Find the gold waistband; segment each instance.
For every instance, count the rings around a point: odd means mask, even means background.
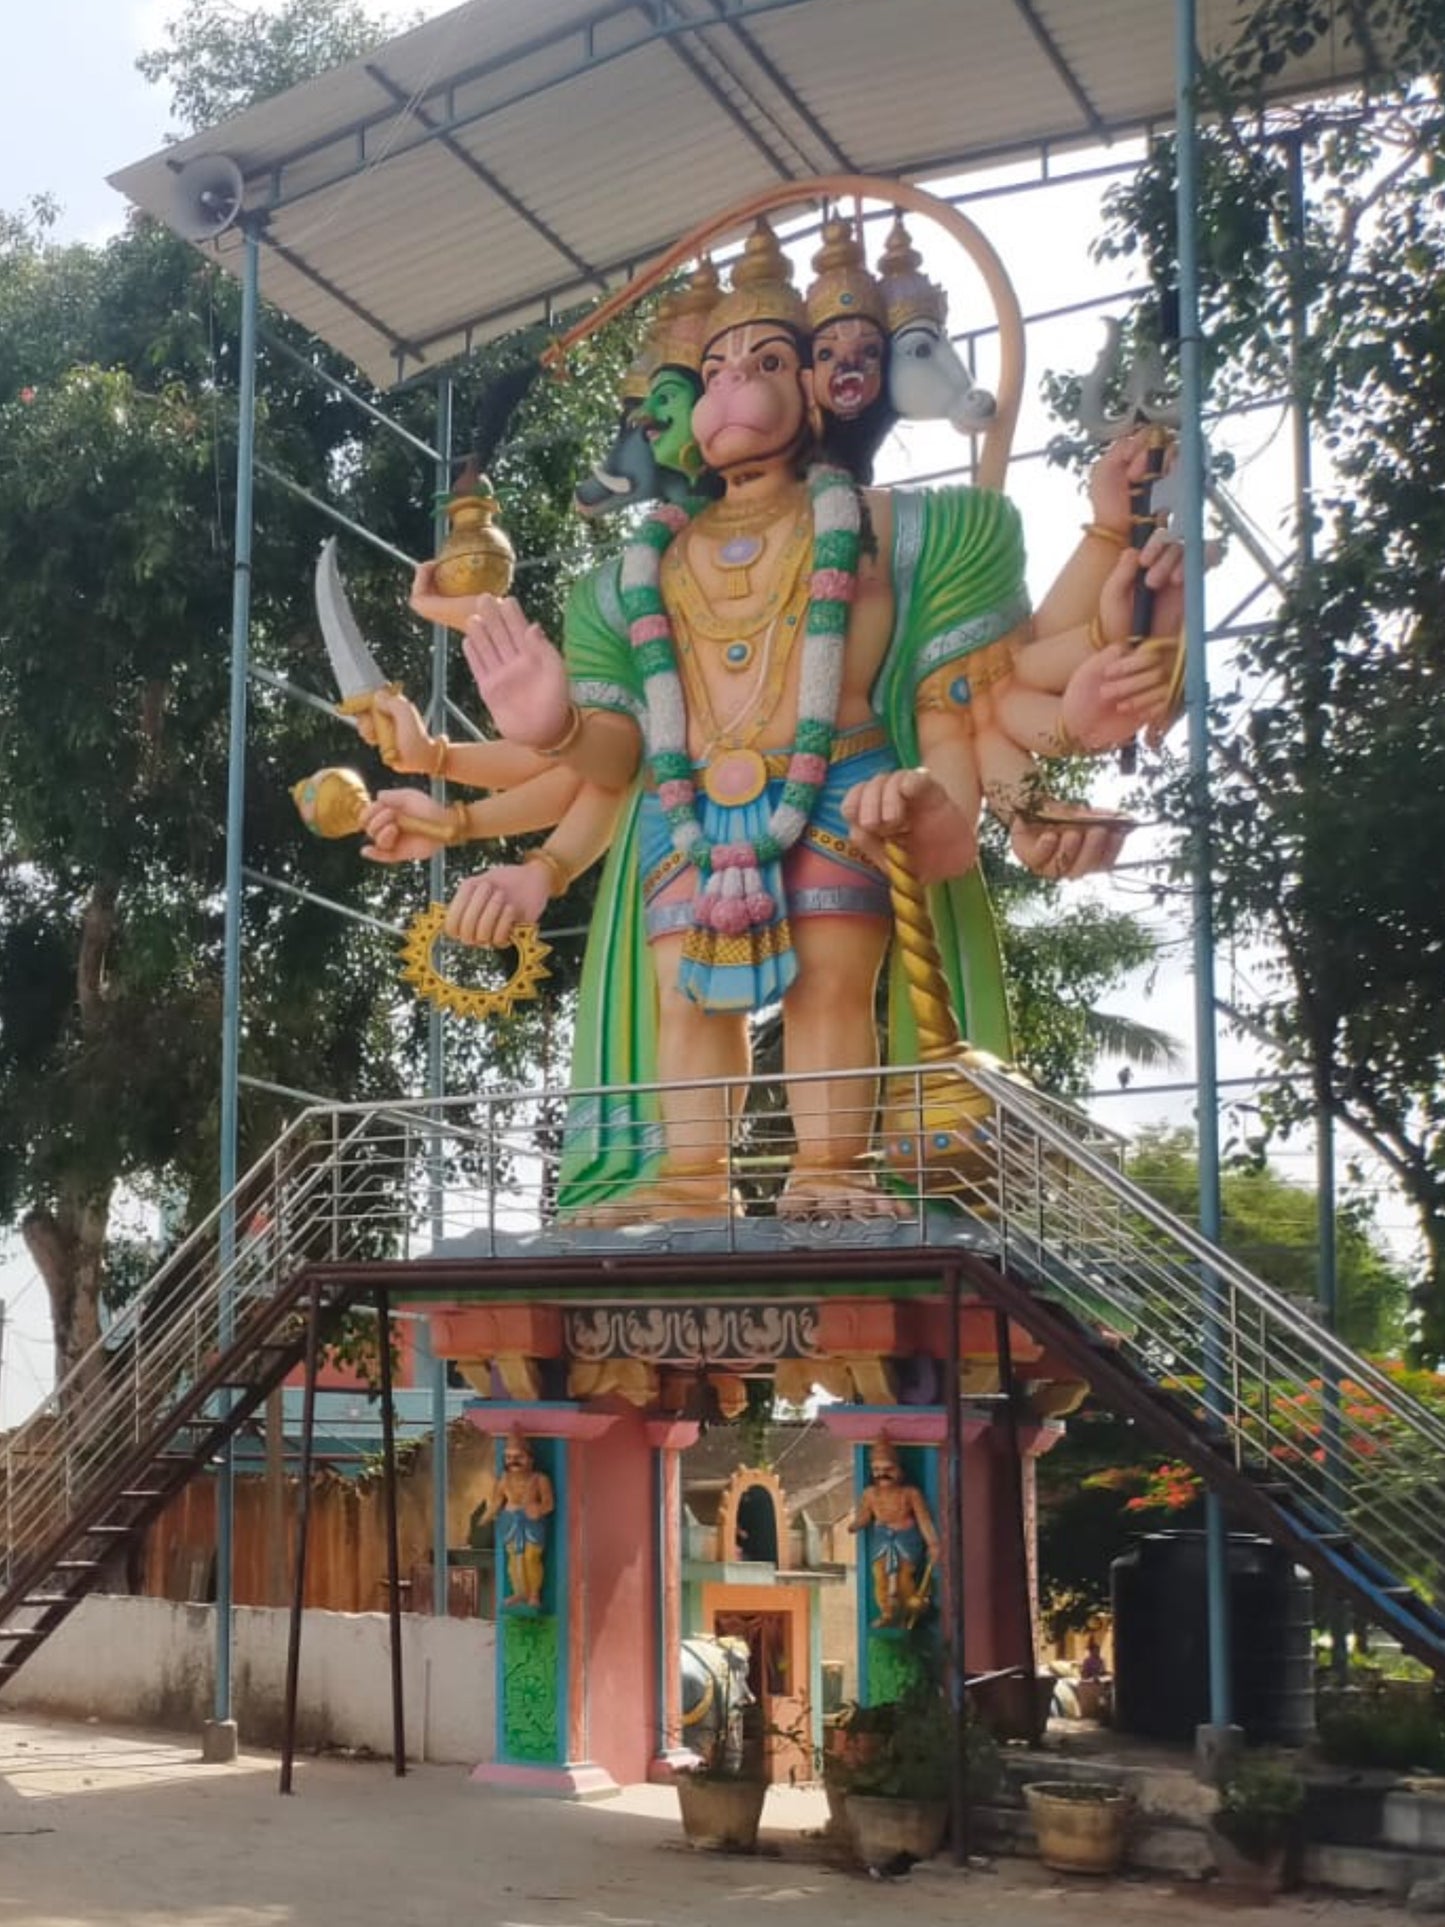
[[[830,749],[829,762],[835,764],[888,745],[889,739],[885,726],[880,723],[835,736]],[[786,776],[792,751],[771,751],[762,753],[770,777]]]

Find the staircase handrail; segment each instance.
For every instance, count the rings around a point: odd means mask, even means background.
[[[1032,1095],[1015,1080],[970,1064],[962,1074],[983,1089],[1002,1111],[1025,1122],[1048,1147],[1065,1154],[1077,1170],[1184,1250],[1194,1263],[1237,1291],[1246,1301],[1264,1309],[1293,1338],[1303,1342],[1336,1376],[1371,1392],[1402,1420],[1445,1449],[1445,1423],[1427,1406],[1399,1387],[1385,1372],[1299,1308],[1299,1302],[1261,1278],[1158,1202],[1149,1192],[1055,1125],[1051,1117],[1030,1102]]]

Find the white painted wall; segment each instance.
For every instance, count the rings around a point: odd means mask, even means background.
[[[213,1713],[214,1607],[94,1593],[64,1622],[0,1696],[0,1711],[25,1709],[195,1733]],[[443,1763],[474,1764],[494,1758],[494,1625],[489,1621],[402,1614],[403,1673],[408,1757]],[[305,1614],[300,1659],[297,1733],[299,1747],[365,1748],[390,1758],[392,1747],[388,1621],[384,1614],[343,1614],[310,1610]],[[289,1613],[283,1610],[239,1607],[234,1611],[233,1710],[243,1744],[278,1746],[281,1742]]]

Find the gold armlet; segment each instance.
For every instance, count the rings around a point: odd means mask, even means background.
[[[1098,538],[1120,549],[1130,546],[1128,536],[1099,522],[1089,522],[1081,525],[1084,535]]]
[[[1063,722],[1059,721],[1053,727],[1044,745],[1042,754],[1052,757],[1071,757],[1085,753],[1083,744],[1069,732]]]
[[[582,712],[575,702],[569,702],[565,727],[557,740],[551,744],[544,747],[539,746],[538,753],[549,758],[554,758],[563,754],[575,741],[581,732],[584,720]]]
[[[1185,707],[1185,666],[1189,661],[1189,641],[1182,629],[1173,640],[1173,668],[1169,673],[1169,686],[1164,703],[1164,722],[1160,727],[1160,735],[1179,720],[1179,711]]]
[[[1108,639],[1104,634],[1097,613],[1089,622],[1086,633],[1086,638],[1090,651],[1096,653],[1111,645]]]
[[[461,800],[449,805],[447,809],[447,832],[445,840],[449,846],[468,841],[471,836],[469,805]]]
[[[1182,629],[1174,638],[1174,657],[1162,715],[1157,722],[1150,724],[1145,731],[1145,740],[1152,749],[1158,749],[1185,707],[1185,687],[1188,653],[1187,635]],[[1169,638],[1151,638],[1151,641],[1167,641]]]
[[[432,742],[432,760],[428,774],[435,778],[444,777],[451,746],[448,737],[444,734],[440,734]]]
[[[553,898],[563,896],[573,880],[572,872],[563,860],[553,851],[543,846],[536,846],[527,852],[523,858],[523,863],[536,863],[545,867],[549,874],[550,882],[549,896]]]
[[[1176,719],[1184,703],[1184,690],[1188,652],[1186,633],[1181,629],[1175,638],[1175,654],[1166,701],[1166,713],[1171,723]]]

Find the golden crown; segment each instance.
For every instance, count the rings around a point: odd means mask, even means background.
[[[895,334],[909,323],[926,319],[942,325],[947,317],[947,295],[945,290],[922,273],[922,257],[914,247],[900,215],[889,233],[879,264],[879,277],[885,302],[888,330]]]
[[[620,399],[624,404],[639,401],[645,398],[658,365],[658,359],[650,332],[624,374],[620,388]]]
[[[711,316],[719,301],[720,287],[717,271],[710,258],[704,257],[693,272],[685,288],[675,291],[664,297],[647,339],[653,358],[653,372],[662,367],[675,367],[695,373],[699,370],[705,341],[711,330]]]
[[[807,291],[806,304],[810,323],[815,330],[834,320],[854,318],[868,319],[883,327],[887,316],[883,291],[866,266],[863,251],[848,221],[835,216],[824,223],[822,245],[811,261],[817,277]]]
[[[801,295],[792,284],[792,269],[768,223],[760,217],[732,271],[730,291],[717,302],[707,319],[703,349],[727,330],[765,320],[778,322],[805,336],[808,331],[807,311]]]

